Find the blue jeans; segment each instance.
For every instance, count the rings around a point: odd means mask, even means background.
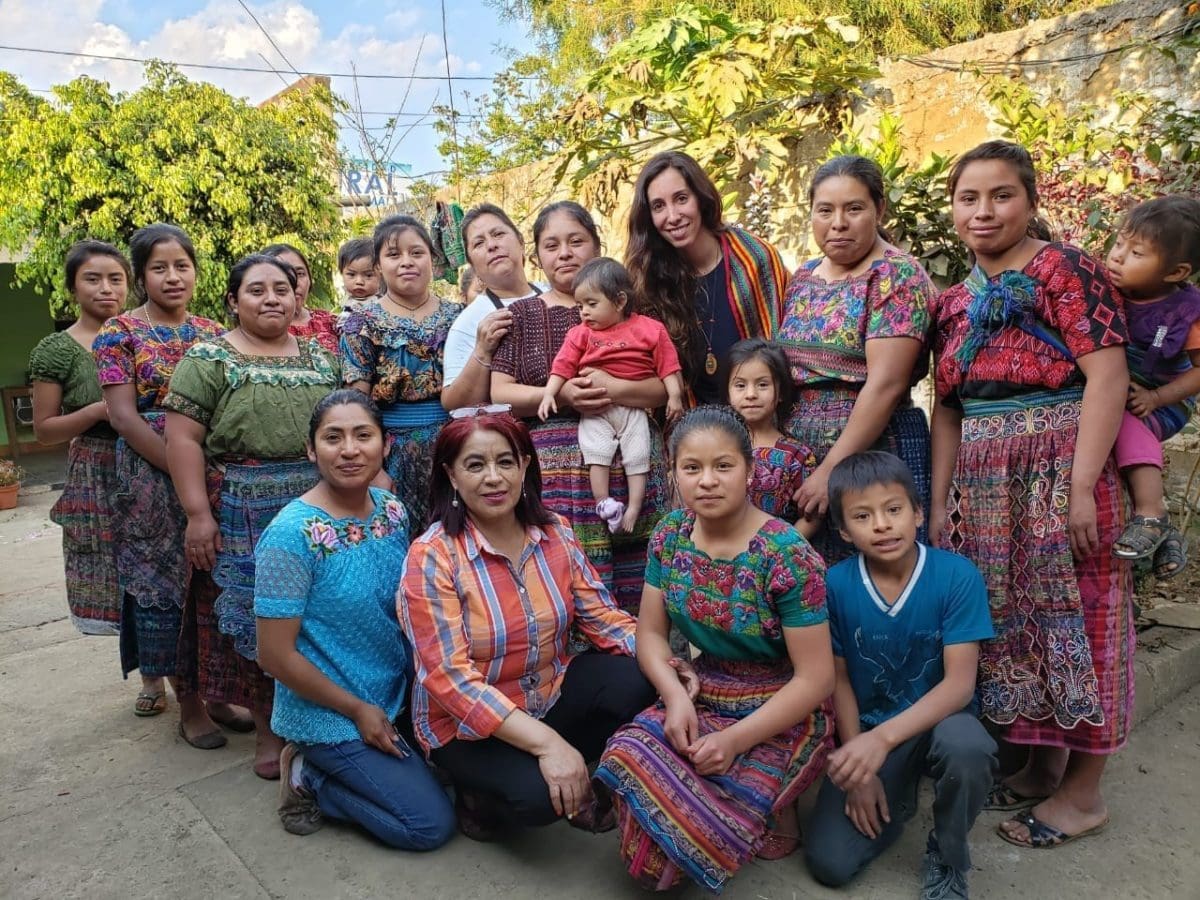
[[[402,739],[400,745],[407,755],[402,759],[385,753],[358,740],[336,744],[302,745],[304,786],[313,792],[322,814],[331,819],[356,823],[387,845],[398,849],[433,850],[446,843],[455,833],[456,819],[447,796],[420,755],[414,752]]]

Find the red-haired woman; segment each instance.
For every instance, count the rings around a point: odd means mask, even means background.
[[[434,447],[431,496],[433,526],[410,546],[398,600],[399,619],[415,650],[416,676],[412,706],[414,732],[434,763],[448,772],[455,783],[460,828],[472,839],[488,840],[503,828],[546,825],[564,816],[581,828],[603,827],[593,800],[586,763],[599,757],[609,736],[653,700],[655,693],[633,659],[636,621],[616,605],[564,520],[546,510],[540,496],[541,473],[527,426],[507,414],[467,409],[443,428]],[[595,650],[570,657],[567,652],[573,624]]]
[[[633,278],[643,313],[664,322],[679,352],[685,379],[697,403],[720,403],[723,397],[719,365],[735,342],[749,337],[771,338],[778,329],[788,274],[775,247],[740,228],[722,223],[720,194],[710,178],[688,154],[668,150],[653,157],[638,176],[630,213],[625,264]]]

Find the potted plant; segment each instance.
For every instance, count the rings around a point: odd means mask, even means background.
[[[24,471],[12,461],[7,459],[0,459],[0,510],[14,508],[17,504],[17,496]]]

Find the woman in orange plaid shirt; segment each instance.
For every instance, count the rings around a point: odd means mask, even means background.
[[[540,494],[540,470],[527,427],[498,407],[463,410],[443,429],[434,448],[431,496],[433,525],[411,545],[398,599],[401,623],[415,650],[417,679],[412,704],[414,731],[433,763],[447,771],[455,783],[460,830],[477,841],[491,839],[502,829],[549,824],[562,816],[589,831],[613,827],[611,810],[597,810],[586,765],[599,757],[609,736],[656,697],[634,659],[635,620],[616,605],[564,520],[544,509]],[[569,657],[568,640],[574,625],[594,649]]]

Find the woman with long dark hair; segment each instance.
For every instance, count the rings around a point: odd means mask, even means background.
[[[630,214],[625,264],[630,273],[645,314],[664,322],[679,352],[685,380],[697,403],[719,403],[723,387],[719,366],[732,344],[749,337],[771,337],[778,327],[787,272],[775,247],[741,228],[723,222],[720,195],[710,178],[689,155],[671,150],[652,157],[637,178]]]

